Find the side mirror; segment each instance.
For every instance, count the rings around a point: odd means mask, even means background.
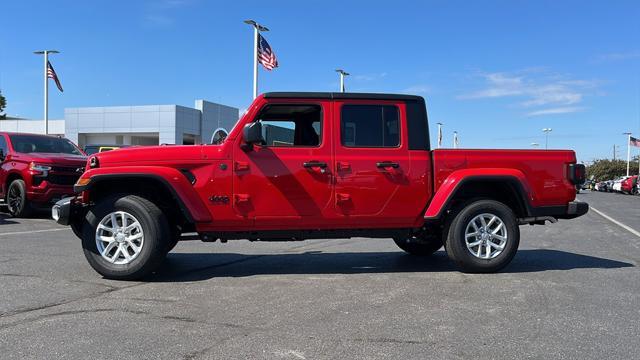
[[[223,128],[217,128],[213,133],[210,144],[221,144],[228,135],[228,132]]]
[[[255,144],[261,144],[265,143],[262,133],[262,126],[261,122],[257,121],[245,125],[243,129],[243,134],[244,140],[247,145],[251,146]]]

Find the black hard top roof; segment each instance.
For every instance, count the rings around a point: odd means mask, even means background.
[[[421,101],[425,101],[422,97],[414,95],[394,94],[372,93],[351,93],[347,92],[343,93],[339,92],[269,92],[264,94],[264,98],[302,98],[309,99],[307,98],[322,99],[350,99],[385,100]]]

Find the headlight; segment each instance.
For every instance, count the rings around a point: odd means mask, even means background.
[[[94,157],[89,158],[88,162],[89,166],[89,168],[96,168],[100,165],[99,164],[97,157],[93,156]]]
[[[31,161],[29,168],[31,170],[41,172],[47,172],[51,170],[52,168],[51,166],[39,164],[32,162]]]

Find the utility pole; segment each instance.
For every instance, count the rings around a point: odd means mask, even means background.
[[[45,135],[48,135],[48,54],[56,54],[60,51],[52,50],[43,50],[41,51],[35,51],[34,54],[44,55],[44,117]]]
[[[627,143],[628,150],[627,153],[627,163],[626,176],[629,176],[630,170],[630,157],[631,139],[631,132],[626,132],[622,134],[628,136]]]
[[[545,134],[545,150],[548,149],[548,134],[553,130],[550,128],[543,128],[542,130]]]
[[[245,20],[244,23],[251,25],[254,29],[254,45],[253,68],[253,99],[257,98],[258,88],[258,44],[259,32],[264,32],[269,31],[269,29],[253,20]]]
[[[337,69],[335,70],[338,74],[339,72],[340,82],[340,92],[344,93],[345,92],[345,88],[344,81],[345,76],[349,76],[350,74],[341,69]]]
[[[616,148],[616,144],[614,144],[613,147],[613,160],[616,161],[616,152],[617,152]]]

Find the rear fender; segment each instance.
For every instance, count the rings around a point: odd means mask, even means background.
[[[181,210],[187,219],[192,222],[208,222],[212,220],[209,211],[197,193],[189,179],[183,173],[176,169],[167,167],[155,166],[125,166],[121,167],[101,168],[90,169],[85,172],[77,182],[82,184],[84,179],[89,179],[89,182],[84,185],[75,185],[74,190],[78,193],[85,191],[89,191],[97,184],[104,181],[128,179],[148,179],[160,181],[174,197],[180,206]]]
[[[457,191],[461,189],[464,184],[474,181],[488,180],[493,181],[507,182],[514,186],[520,198],[518,200],[523,207],[528,216],[531,212],[530,202],[531,198],[531,189],[523,172],[516,169],[492,168],[476,168],[472,169],[465,169],[454,171],[444,180],[435,193],[424,214],[424,219],[439,219],[448,208]]]

